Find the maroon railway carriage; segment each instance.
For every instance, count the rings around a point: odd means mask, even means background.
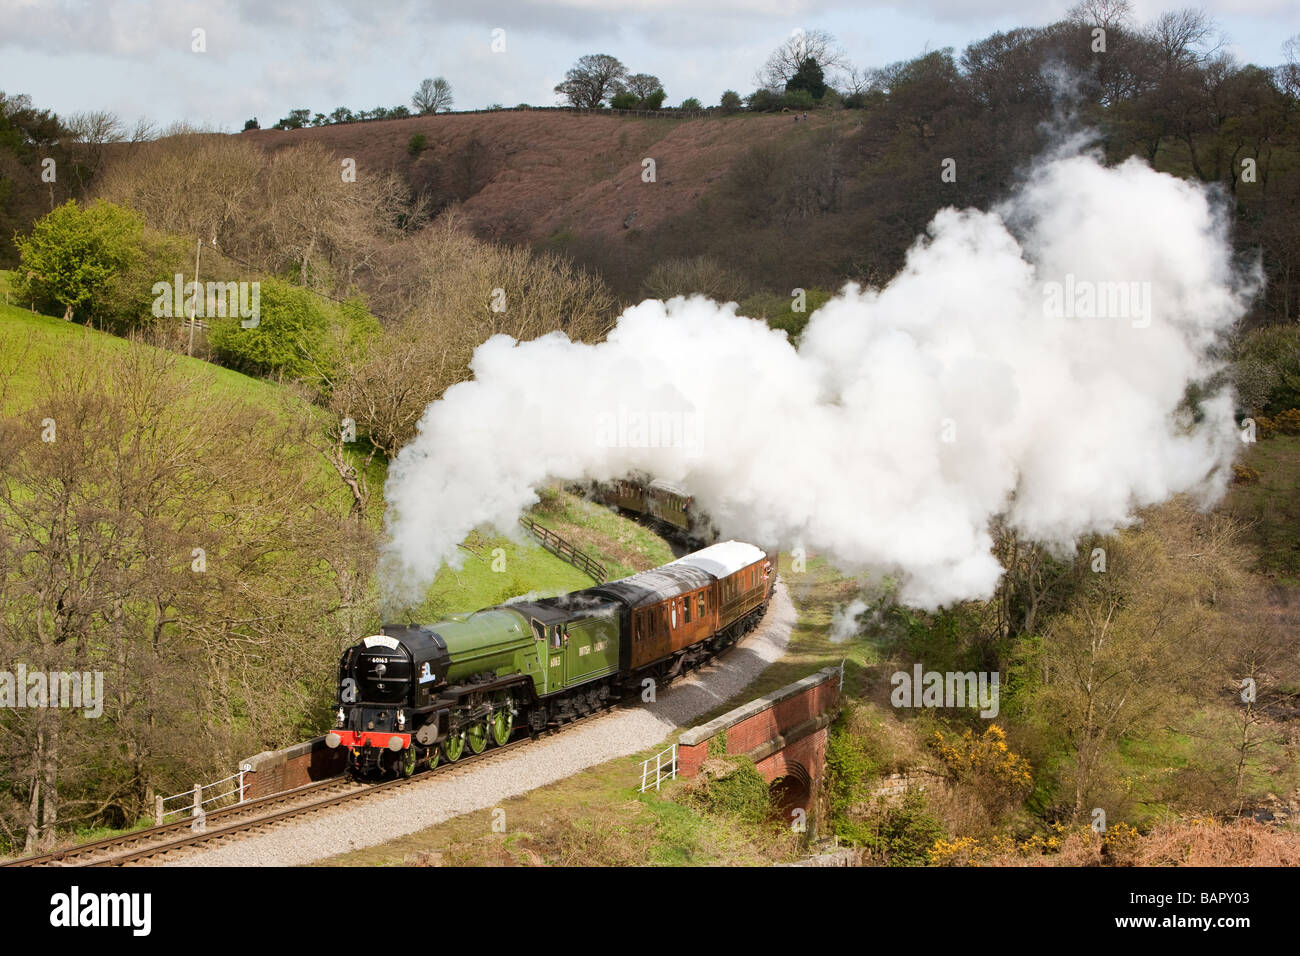
[[[669,678],[743,636],[759,622],[775,581],[775,557],[752,545],[729,540],[706,548],[669,564],[590,589],[587,593],[600,594],[616,599],[628,607],[621,634],[620,658],[624,674],[644,671]]]

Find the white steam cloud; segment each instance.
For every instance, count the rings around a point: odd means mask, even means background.
[[[833,610],[829,640],[833,643],[843,643],[856,635],[861,625],[861,618],[868,609],[869,605],[861,598],[856,598],[846,606],[838,606]]]
[[[558,332],[524,344],[500,335],[480,345],[471,364],[474,379],[452,387],[425,411],[417,438],[400,452],[390,468],[386,577],[397,600],[417,601],[444,561],[457,561],[457,544],[477,525],[509,530],[548,478],[607,480],[640,471],[686,486],[725,537],[815,549],[848,571],[895,577],[902,601],[925,608],[991,594],[1002,571],[991,552],[990,521],[999,515],[1031,539],[1064,549],[1085,533],[1128,524],[1135,509],[1187,491],[1209,504],[1222,494],[1238,441],[1231,395],[1222,390],[1203,399],[1198,423],[1176,413],[1188,383],[1206,382],[1219,367],[1210,351],[1245,310],[1257,280],[1234,273],[1226,222],[1205,190],[1132,160],[1109,168],[1088,154],[1042,161],[1009,200],[994,211],[942,209],[910,251],[904,269],[879,291],[850,284],[812,316],[797,351],[783,334],[702,297],[644,302],[627,310],[603,344],[573,344]]]

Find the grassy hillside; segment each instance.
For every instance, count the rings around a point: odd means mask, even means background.
[[[590,586],[591,578],[528,540],[521,544],[507,538],[474,533],[462,545],[467,560],[461,569],[443,568],[418,614],[424,616],[475,610],[526,593],[554,594]],[[13,415],[31,404],[42,380],[42,370],[73,342],[83,340],[108,353],[133,348],[152,348],[52,317],[0,302],[0,352],[16,363],[16,373],[0,411]],[[537,517],[562,535],[575,534],[583,547],[592,547],[618,576],[672,559],[668,546],[639,525],[567,494],[555,493],[552,510]],[[325,425],[326,413],[307,404],[286,388],[195,359],[179,356],[177,360],[181,373],[194,375],[213,402],[233,402],[314,415]],[[372,494],[371,520],[377,525],[382,521],[385,462],[377,458],[368,469]],[[493,571],[493,551],[499,547],[504,553],[504,571]],[[0,297],[8,286],[9,274],[0,271]],[[322,461],[322,471],[328,474],[329,466]]]
[[[456,201],[482,233],[513,242],[534,242],[579,234],[607,239],[639,235],[694,207],[738,157],[759,142],[802,136],[831,122],[824,113],[795,128],[790,116],[756,114],[682,119],[579,115],[546,111],[508,111],[484,114],[437,115],[285,131],[269,129],[240,134],[269,149],[315,141],[343,156],[355,157],[359,168],[396,168],[419,190],[427,190],[440,202]],[[642,182],[643,159],[655,159],[655,182]],[[425,147],[413,155],[409,148],[413,136],[424,135]],[[635,211],[633,224],[625,229],[624,222]]]

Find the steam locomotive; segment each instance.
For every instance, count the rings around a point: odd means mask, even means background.
[[[663,685],[740,639],[759,623],[771,597],[776,556],[748,543],[728,541],[709,546],[658,568],[568,594],[540,600],[518,600],[424,626],[386,625],[343,653],[339,666],[337,726],[325,736],[329,748],[347,747],[351,772],[358,775],[394,773],[409,777],[424,763],[431,767],[507,743],[519,728],[534,734],[611,705],[649,678]]]

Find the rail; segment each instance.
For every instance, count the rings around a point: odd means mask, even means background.
[[[677,773],[677,744],[675,743],[668,748],[643,762],[642,784],[639,792],[645,793],[653,785],[654,789],[658,792],[662,781],[675,778]],[[654,764],[652,780],[650,773],[652,760]],[[667,762],[663,759],[668,755]]]
[[[241,768],[237,773],[208,784],[195,784],[192,788],[167,797],[159,796],[155,797],[155,825],[162,826],[169,816],[188,813],[193,820],[195,829],[202,830],[205,825],[207,808],[211,805],[226,806],[236,805],[245,802],[245,768]],[[227,784],[231,784],[230,788],[205,797],[206,792]],[[184,798],[187,802],[172,809],[167,809],[167,803]],[[237,798],[229,801],[231,797]]]
[[[554,532],[527,516],[521,516],[519,520],[521,525],[532,534],[545,549],[578,568],[591,577],[600,585],[608,581],[608,572],[605,566]]]

